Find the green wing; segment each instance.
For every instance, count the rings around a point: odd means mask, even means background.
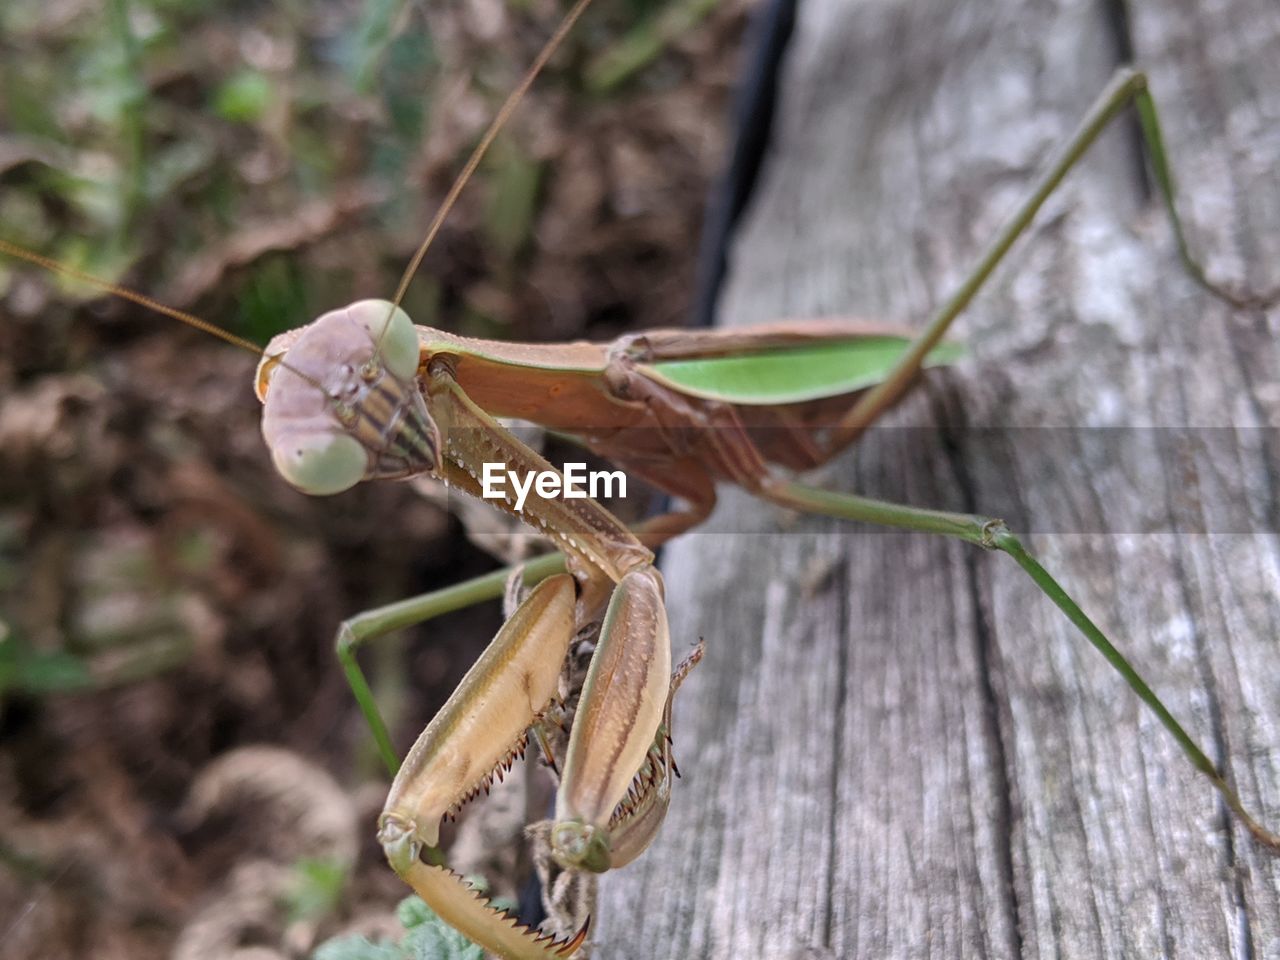
[[[866,336],[852,339],[796,346],[776,347],[757,353],[732,356],[660,361],[643,367],[652,378],[685,394],[743,405],[762,405],[796,403],[850,393],[873,386],[885,378],[911,343],[908,338],[888,336]],[[958,344],[942,343],[925,359],[926,368],[953,362],[964,353]]]

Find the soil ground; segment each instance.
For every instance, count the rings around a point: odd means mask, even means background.
[[[331,651],[336,624],[357,611],[492,569],[497,562],[469,542],[462,522],[408,483],[380,483],[322,500],[296,494],[275,476],[259,435],[251,356],[165,318],[7,259],[0,262],[0,940],[9,959],[85,957],[301,956],[352,923],[375,929],[404,894],[371,839],[385,779]],[[11,0],[0,11],[0,236],[193,312],[256,343],[360,296],[388,296],[463,157],[562,12],[545,0],[509,8],[496,0],[432,7],[367,0],[301,5],[173,0],[103,4],[79,0]],[[526,101],[430,253],[405,302],[415,320],[474,335],[548,341],[683,323],[692,298],[695,250],[705,193],[723,155],[723,127],[746,3],[732,0],[658,47],[652,62],[619,79],[611,73],[630,29],[664,12],[657,3],[600,1]],[[423,727],[499,624],[497,609],[471,610],[389,643],[367,658],[403,745]]]

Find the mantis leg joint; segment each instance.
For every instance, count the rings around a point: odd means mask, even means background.
[[[334,648],[337,655],[341,658],[347,657],[359,642],[352,625],[352,621],[348,619],[341,622],[336,632]]]
[[[1015,536],[1009,529],[1005,521],[996,517],[985,521],[982,525],[979,545],[985,549],[992,550],[1002,550],[1009,552],[1008,548],[1020,546],[1019,542]]]

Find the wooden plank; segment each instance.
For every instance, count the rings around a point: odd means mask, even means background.
[[[948,957],[1280,957],[1280,864],[1255,849],[1134,696],[1007,559],[922,536],[876,533],[821,519],[787,517],[728,490],[710,526],[670,547],[664,559],[677,652],[703,635],[708,654],[678,698],[674,741],[682,772],[663,834],[642,860],[602,881],[597,957],[617,958]],[[1280,493],[1279,313],[1233,312],[1207,296],[1179,269],[1169,231],[1142,178],[1134,126],[1119,126],[1089,155],[959,325],[971,357],[934,377],[818,483],[921,504],[1003,515],[1122,645],[1193,734],[1227,763],[1249,806],[1280,822]],[[1115,8],[1092,3],[955,0],[802,0],[785,70],[773,152],[734,248],[719,317],[726,325],[834,313],[920,321],[958,282],[1052,148],[1073,129],[1130,44],[1153,78],[1192,236],[1216,277],[1280,283],[1280,9],[1270,0],[1134,4],[1129,37]]]

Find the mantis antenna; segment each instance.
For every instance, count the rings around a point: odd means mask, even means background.
[[[258,357],[266,356],[265,351],[254,343],[187,312],[169,306],[140,293],[84,272],[76,268],[17,246],[0,239],[0,251],[57,274],[63,275],[92,286],[152,311],[179,321],[246,351]],[[283,359],[283,353],[266,357],[323,392],[324,388],[318,381],[287,364]]]
[[[403,274],[375,344],[375,354],[380,351],[392,316],[402,300],[412,279],[458,197],[501,130],[542,70],[592,1],[578,0],[543,47],[520,81],[502,105],[447,193],[414,255]],[[193,327],[260,357],[266,355],[262,347],[191,314],[168,306],[144,295],[0,240],[0,250],[48,270],[83,282]],[[280,353],[268,358],[323,391],[318,382],[287,364]]]
[[[502,105],[447,193],[429,226],[423,239],[403,274],[375,345],[375,352],[379,351],[395,309],[399,306],[417,270],[461,192],[473,174],[494,140],[540,73],[592,0],[578,0],[546,43],[520,81]]]

